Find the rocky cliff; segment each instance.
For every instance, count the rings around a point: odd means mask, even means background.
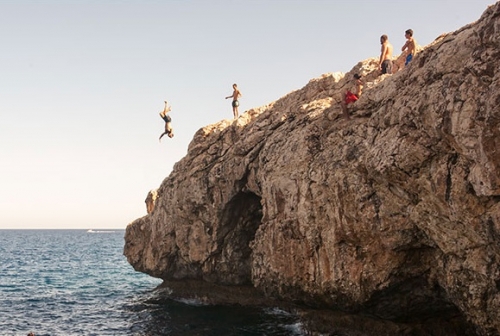
[[[443,35],[420,52],[409,66],[392,75],[378,76],[375,58],[360,62],[347,74],[327,74],[312,80],[304,87],[268,105],[248,111],[236,121],[228,120],[200,129],[195,135],[185,156],[160,186],[154,211],[127,226],[124,253],[135,269],[166,280],[198,280],[219,285],[250,285],[267,296],[317,307],[370,314],[386,320],[401,321],[417,316],[431,316],[445,312],[459,312],[484,335],[500,335],[500,2],[486,10],[479,20],[453,33]],[[366,84],[360,100],[348,106],[352,119],[342,119],[339,97],[353,73],[363,74]]]

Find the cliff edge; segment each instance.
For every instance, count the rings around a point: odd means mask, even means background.
[[[458,311],[484,335],[500,335],[500,2],[487,9],[479,20],[452,33],[441,36],[418,53],[410,65],[393,75],[377,76],[375,58],[359,62],[349,74],[333,73],[312,80],[304,87],[268,105],[248,111],[235,121],[226,120],[200,129],[195,135],[185,156],[162,183],[152,212],[130,224],[126,229],[124,254],[135,269],[165,280],[198,280],[219,285],[252,286],[267,296],[317,307],[370,314],[386,320],[407,320],[414,316],[430,316],[448,311]],[[338,98],[354,73],[362,73],[366,82],[364,93],[356,103],[349,105],[351,120],[343,120]]]

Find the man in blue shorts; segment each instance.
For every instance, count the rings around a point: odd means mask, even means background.
[[[406,52],[405,66],[409,64],[411,62],[414,55],[416,51],[416,42],[413,37],[413,29],[409,29],[405,31],[405,36],[407,40],[403,47],[402,48],[402,52]]]

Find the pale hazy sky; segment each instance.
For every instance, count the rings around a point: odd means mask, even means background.
[[[232,92],[231,84],[237,83],[242,92],[240,112],[266,104],[306,85],[309,80],[327,72],[348,71],[363,59],[380,56],[379,36],[386,33],[397,51],[405,43],[404,31],[412,27],[418,44],[427,45],[442,33],[453,31],[478,19],[492,0],[408,0],[404,1],[270,0],[208,0],[50,1],[0,0],[0,225],[0,229],[39,228],[125,228],[128,223],[146,214],[144,199],[150,189],[157,188],[169,174],[174,164],[183,157],[194,134],[201,127],[232,117],[230,101],[223,98]],[[165,125],[158,115],[166,98],[171,102],[175,137],[157,141]]]

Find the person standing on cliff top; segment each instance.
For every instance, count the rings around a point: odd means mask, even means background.
[[[166,114],[171,111],[171,107],[169,107],[167,101],[165,101],[165,106],[163,111],[159,113],[160,117],[165,121],[165,131],[160,135],[159,140],[161,143],[161,139],[164,135],[168,135],[171,139],[174,136],[173,129],[171,125],[172,118]]]
[[[350,119],[350,117],[347,109],[347,105],[356,101],[357,101],[362,93],[363,86],[363,82],[359,74],[354,74],[352,81],[350,82],[350,86],[342,95],[340,102],[341,108],[342,106],[343,115],[346,120]]]
[[[413,37],[413,29],[409,29],[405,31],[405,36],[407,40],[403,47],[401,48],[402,52],[406,53],[405,66],[410,62],[411,62],[414,55],[416,51],[416,42]]]
[[[232,98],[232,104],[234,119],[237,119],[238,117],[238,109],[239,103],[238,98],[242,96],[242,95],[238,88],[237,89],[237,84],[233,84],[233,94],[224,98],[227,99]]]
[[[392,60],[393,46],[389,43],[387,35],[383,35],[380,37],[381,47],[381,53],[379,61],[379,71],[380,69],[382,74],[392,74]]]

